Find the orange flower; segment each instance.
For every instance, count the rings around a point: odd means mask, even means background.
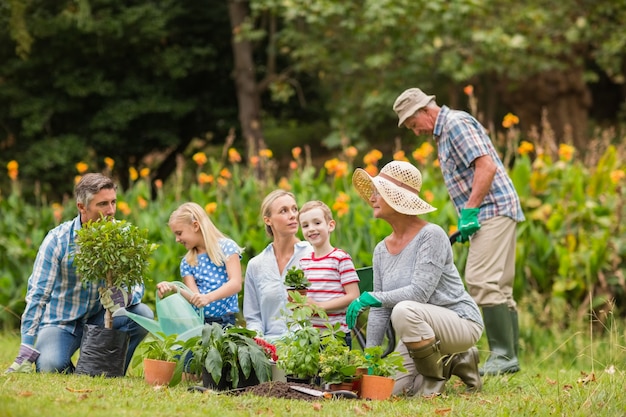
[[[466,95],[468,96],[472,96],[473,94],[473,85],[470,84],[470,85],[465,86],[463,90]]]
[[[19,171],[19,165],[17,161],[13,160],[12,160],[7,163],[7,169],[9,178],[14,181],[17,180],[18,175]]]
[[[558,154],[561,160],[565,161],[569,161],[572,159],[575,149],[573,146],[561,143],[559,146]]]
[[[378,161],[382,158],[382,154],[379,150],[375,149],[373,149],[373,150],[369,152],[364,156],[363,161],[366,165],[376,165]]]
[[[122,215],[128,216],[131,212],[131,210],[128,204],[124,201],[118,201],[117,205],[117,209],[118,209],[124,214]]]
[[[105,156],[104,161],[109,170],[112,170],[114,166],[115,162],[112,158],[108,157],[106,157]]]
[[[407,161],[408,163],[408,159],[407,159],[404,151],[402,150],[398,150],[400,151],[395,152],[393,156],[393,159],[399,161]]]
[[[212,215],[216,211],[217,207],[217,203],[215,202],[210,202],[206,204],[204,208],[206,212],[208,215]]]
[[[263,149],[259,151],[259,156],[265,158],[265,159],[269,159],[272,158],[273,154],[271,150],[269,149]]]
[[[223,168],[220,172],[220,177],[227,179],[233,178],[231,173],[227,168]]]
[[[301,155],[302,149],[301,147],[294,147],[291,152],[292,152],[292,156],[294,159],[298,159]]]
[[[137,200],[140,208],[145,209],[148,205],[148,201],[144,198],[142,196],[138,196]]]
[[[228,153],[228,158],[230,163],[237,163],[241,162],[241,156],[235,148],[229,148]]]
[[[62,221],[63,209],[62,205],[58,203],[53,203],[52,205],[53,215],[55,219],[56,222],[59,223]]]
[[[347,176],[348,172],[348,166],[347,162],[343,161],[340,161],[336,164],[334,172],[335,178],[341,178]]]
[[[440,167],[440,163],[438,159],[437,159],[433,161],[433,166],[436,167]]]
[[[77,184],[79,183],[82,178],[82,176],[80,175],[76,175],[74,178],[74,183]]]
[[[358,152],[357,148],[353,146],[348,146],[344,151],[344,155],[349,158],[351,159],[357,156]]]
[[[336,158],[331,159],[326,161],[325,160],[324,167],[327,171],[329,174],[333,174],[337,165],[339,162],[340,161]]]
[[[428,142],[423,142],[418,149],[413,150],[412,156],[416,161],[422,164],[427,164],[428,158],[432,153],[434,151],[434,147]]]
[[[162,189],[163,185],[163,181],[160,179],[156,179],[154,182],[155,187],[158,189]]]
[[[614,184],[616,184],[626,177],[626,173],[623,171],[625,170],[613,170],[612,172],[611,170],[610,176],[611,182]]]
[[[214,179],[213,175],[210,175],[203,172],[202,172],[198,174],[198,183],[201,185],[208,184],[212,184],[214,180]]]
[[[376,176],[378,173],[378,169],[375,165],[369,164],[363,169],[371,176]]]
[[[297,162],[292,160],[289,165],[289,168],[292,170],[296,170],[298,168],[298,164]]]
[[[534,151],[534,145],[531,143],[527,141],[522,141],[519,147],[518,148],[518,153],[523,156],[528,154],[529,153]]]
[[[342,217],[349,212],[349,204],[350,198],[347,194],[343,192],[339,192],[339,194],[336,199],[332,207],[332,209],[336,212],[338,217]]]
[[[513,114],[509,112],[504,116],[502,124],[503,127],[508,129],[515,125],[519,124],[519,118]]]
[[[282,176],[278,184],[278,186],[279,188],[287,191],[291,190],[291,186],[289,182],[286,177]]]
[[[226,187],[228,183],[227,179],[224,179],[226,178],[220,176],[219,178],[218,176],[217,182],[218,186],[222,187]]]
[[[197,152],[191,157],[198,166],[203,166],[207,161],[207,157],[205,153],[203,152]]]
[[[139,175],[140,173],[141,178],[146,178],[148,177],[150,173],[150,169],[146,167],[141,169]]]
[[[79,174],[84,174],[88,169],[88,164],[85,164],[87,163],[81,161],[81,162],[76,163],[76,165],[75,166]]]
[[[137,180],[139,176],[137,171],[136,168],[132,167],[130,167],[129,170],[129,174],[130,178],[132,181],[136,181]]]
[[[433,202],[434,198],[435,197],[433,192],[429,190],[427,190],[423,192],[423,197],[426,202],[431,203]]]
[[[252,167],[254,167],[258,166],[260,159],[258,156],[251,156],[249,161]]]

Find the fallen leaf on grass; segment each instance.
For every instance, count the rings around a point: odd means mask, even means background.
[[[444,415],[450,412],[451,412],[452,409],[450,408],[446,408],[442,409],[437,409],[435,410],[435,414],[440,415]]]
[[[595,374],[596,373],[592,372],[590,374],[584,373],[586,372],[581,371],[581,375],[583,376],[576,381],[580,384],[581,384],[585,385],[590,382],[594,382],[596,381]]]
[[[70,392],[77,393],[87,393],[92,392],[92,389],[75,389],[68,387],[66,387],[66,390]]]
[[[322,407],[322,404],[318,402],[314,402],[312,405],[314,410],[317,411],[321,411]]]
[[[555,380],[551,379],[547,377],[546,378],[546,382],[550,385],[554,385],[558,382]]]
[[[23,397],[29,397],[33,395],[33,393],[29,391],[23,391],[19,393],[18,392],[18,396]]]

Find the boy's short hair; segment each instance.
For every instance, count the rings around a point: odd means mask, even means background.
[[[320,208],[324,214],[324,217],[327,222],[334,221],[333,217],[332,212],[328,205],[323,202],[319,200],[313,200],[305,203],[299,210],[298,219],[301,214],[316,208]]]

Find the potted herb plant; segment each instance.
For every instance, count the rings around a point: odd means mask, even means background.
[[[307,305],[304,297],[294,292],[294,301],[288,303],[289,313],[285,312],[287,319],[288,334],[276,342],[278,358],[277,366],[285,372],[287,381],[309,383],[318,374],[321,342],[320,332],[312,324],[310,319],[313,314],[326,318],[327,316],[324,310],[314,306]]]
[[[119,287],[130,291],[136,284],[142,284],[147,276],[150,255],[159,246],[148,241],[146,229],[140,229],[126,221],[108,220],[103,217],[99,220],[86,222],[77,232],[73,263],[82,281],[105,287]],[[81,345],[81,352],[75,372],[92,375],[123,376],[128,342],[128,333],[112,329],[112,316],[108,309],[105,313],[104,329],[98,326],[86,325]]]
[[[137,366],[143,361],[144,378],[149,384],[156,385],[164,385],[169,384],[173,376],[177,361],[180,354],[181,344],[178,340],[176,334],[167,335],[161,332],[157,337],[153,337],[145,340],[140,344],[132,362],[133,366]]]
[[[304,272],[298,268],[294,264],[287,272],[285,278],[284,283],[288,290],[288,294],[292,291],[296,291],[302,295],[306,295],[307,290],[311,283],[305,276]],[[294,299],[289,294],[289,300],[290,302]]]
[[[271,366],[270,361],[263,347],[255,341],[256,332],[240,327],[230,327],[224,328],[216,323],[204,325],[202,335],[190,338],[183,344],[183,351],[179,359],[171,386],[180,381],[180,376],[184,370],[203,377],[203,386],[218,390],[225,390],[253,385],[271,380]]]
[[[368,368],[368,373],[362,376],[360,398],[381,400],[388,399],[391,395],[395,383],[394,376],[399,372],[405,372],[406,370],[403,365],[403,359],[399,352],[394,351],[385,356],[382,346],[374,346],[365,348],[363,352],[364,366]]]

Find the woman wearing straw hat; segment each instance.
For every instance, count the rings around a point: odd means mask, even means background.
[[[367,329],[367,346],[381,345],[389,319],[393,325],[398,343],[395,349],[403,355],[406,372],[397,376],[394,393],[429,395],[442,393],[446,382],[453,375],[459,376],[467,386],[468,391],[480,391],[482,384],[478,369],[478,351],[474,346],[482,334],[483,322],[477,305],[465,289],[459,273],[454,263],[449,238],[441,227],[424,220],[417,216],[437,210],[419,197],[422,181],[420,171],[409,162],[393,161],[383,167],[378,176],[372,177],[363,169],[356,169],[351,180],[360,195],[373,209],[374,217],[386,221],[392,227],[392,233],[376,245],[373,256],[374,291],[364,293],[350,304],[347,311],[347,324],[352,329],[359,313],[370,306]]]

